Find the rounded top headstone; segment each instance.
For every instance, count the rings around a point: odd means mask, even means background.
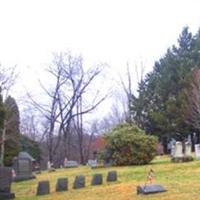
[[[35,160],[29,153],[25,152],[19,152],[18,157],[18,159],[30,159],[31,161],[35,161]]]

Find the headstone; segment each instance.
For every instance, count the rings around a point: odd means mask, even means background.
[[[66,178],[59,178],[57,181],[56,187],[56,191],[58,192],[63,191],[67,191],[68,189],[68,179]]]
[[[75,189],[77,189],[85,187],[85,176],[81,175],[80,176],[76,176],[73,187]]]
[[[195,156],[198,161],[200,158],[200,144],[195,144]]]
[[[67,168],[78,167],[78,162],[76,161],[68,160],[65,166],[63,167]]]
[[[87,165],[91,167],[92,168],[96,168],[97,166],[97,160],[88,160],[88,161]]]
[[[102,174],[94,174],[92,180],[91,185],[101,185],[103,183],[103,179]]]
[[[152,185],[138,186],[137,187],[137,194],[151,194],[155,193],[166,192],[166,190],[162,185],[154,184]]]
[[[56,171],[54,167],[53,166],[53,162],[52,164],[49,160],[47,163],[47,168],[48,172],[55,172]]]
[[[12,169],[7,167],[0,167],[0,199],[2,200],[11,199],[15,198],[15,194],[13,193],[11,193],[11,189],[12,177]]]
[[[185,156],[188,157],[192,156],[192,148],[191,143],[187,142],[185,144]]]
[[[16,175],[13,179],[15,181],[20,181],[27,180],[35,178],[35,177],[32,173],[32,160],[33,160],[31,156],[28,153],[24,152],[20,152],[18,156],[14,161],[14,163],[13,167],[15,171]]]
[[[40,181],[38,184],[37,191],[37,195],[45,195],[50,193],[50,188],[49,181]]]
[[[175,145],[172,145],[171,148],[171,157],[174,157],[175,153]]]
[[[182,158],[183,156],[183,150],[182,143],[180,142],[176,142],[175,147],[174,157],[177,158]]]
[[[65,157],[63,164],[64,168],[66,166],[68,161],[67,157]]]
[[[112,182],[117,181],[117,172],[115,171],[112,171],[108,172],[107,178],[107,182]]]
[[[52,166],[50,161],[48,161],[47,164],[47,170],[50,170]]]

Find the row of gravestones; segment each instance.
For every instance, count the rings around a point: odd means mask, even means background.
[[[50,193],[50,186],[49,181],[40,181],[38,184],[37,191],[37,195],[45,195]],[[56,186],[56,190],[57,192],[66,191],[68,190],[68,178],[59,178],[57,181]],[[81,175],[80,176],[76,176],[75,179],[73,186],[73,189],[85,188],[85,176]],[[103,184],[103,178],[102,174],[94,174],[91,183],[91,185],[99,185]],[[107,182],[112,182],[117,181],[117,172],[115,171],[109,171],[107,177]]]
[[[175,158],[180,158],[185,156],[188,157],[192,156],[192,147],[191,143],[187,142],[185,144],[185,152],[183,152],[183,147],[182,142],[177,141],[175,144],[175,145],[172,146],[171,151],[171,156]],[[195,147],[195,155],[196,159],[200,159],[200,144],[196,144]]]
[[[175,158],[180,158],[184,156],[191,156],[192,154],[192,147],[190,143],[188,142],[185,143],[185,152],[183,152],[183,147],[182,142],[177,141],[175,144],[175,145],[172,146],[171,151],[171,156]]]

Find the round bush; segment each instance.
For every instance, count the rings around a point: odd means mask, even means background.
[[[149,163],[155,156],[157,152],[156,150],[157,144],[157,138],[154,136],[146,135],[144,131],[138,128],[137,126],[128,124],[121,124],[116,127],[110,132],[105,134],[105,139],[107,143],[106,148],[106,152],[109,152],[109,159],[112,160],[112,161],[114,165],[140,165]],[[105,157],[107,157],[106,154]]]

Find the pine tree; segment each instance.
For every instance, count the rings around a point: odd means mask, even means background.
[[[200,40],[199,33],[194,36],[189,32],[187,27],[183,29],[183,30],[178,40],[178,47],[174,46],[170,49],[168,49],[166,53],[159,61],[155,63],[153,71],[147,75],[145,79],[140,84],[138,98],[132,100],[132,112],[135,122],[145,129],[148,133],[158,135],[161,140],[165,140],[170,137],[175,137],[180,140],[182,140],[189,134],[190,126],[185,121],[185,116],[187,108],[187,91],[191,80],[192,72],[195,68],[199,66],[200,60]]]
[[[20,132],[19,127],[20,122],[19,113],[18,107],[16,102],[15,99],[10,96],[9,95],[4,104],[5,104],[5,108],[6,112],[4,128],[5,130],[5,147],[4,164],[8,166],[10,166],[12,163],[13,157],[14,157],[18,154],[20,146],[19,145],[19,136]]]

